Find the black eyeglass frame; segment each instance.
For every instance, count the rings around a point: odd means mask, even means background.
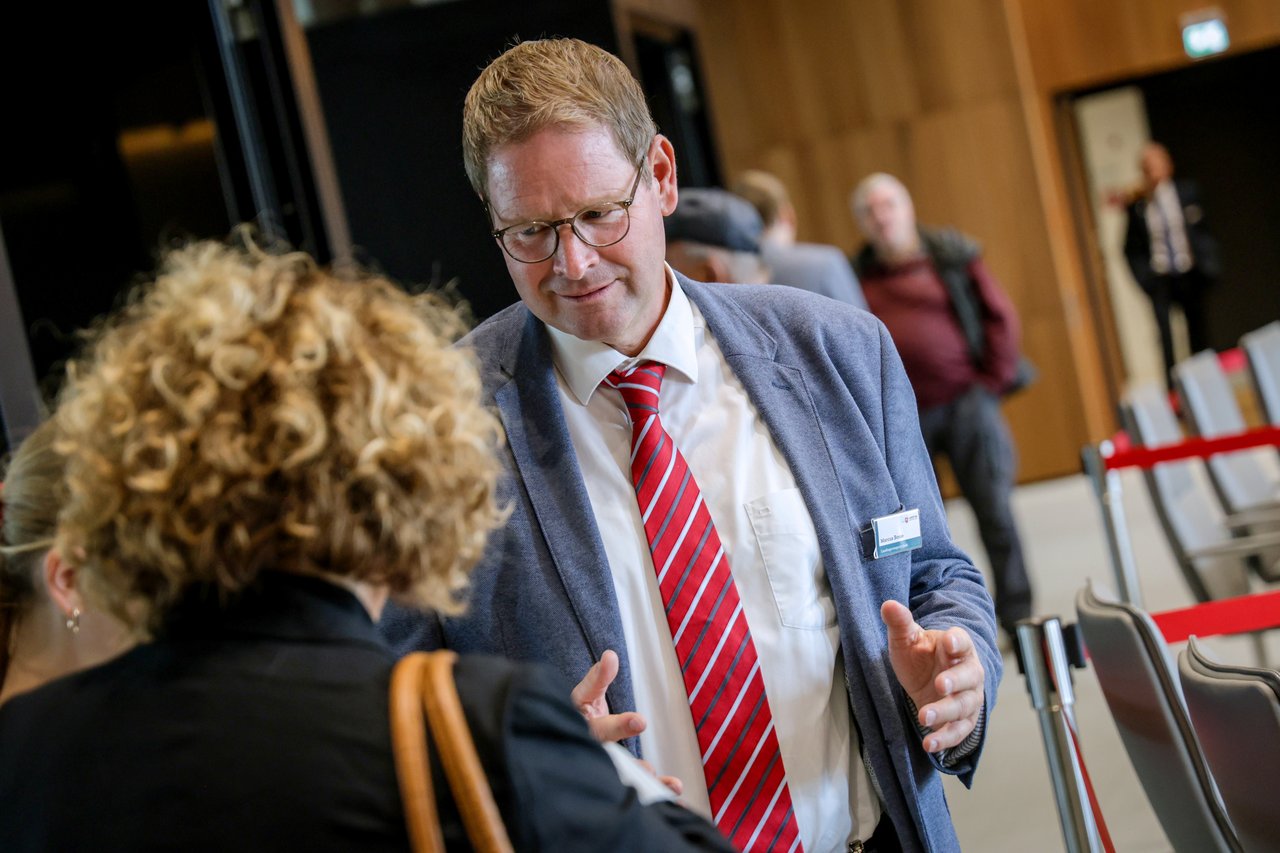
[[[491,236],[498,241],[504,252],[515,261],[527,264],[542,263],[554,256],[559,247],[561,226],[569,224],[575,236],[585,244],[594,248],[603,248],[617,244],[628,236],[630,228],[630,208],[634,202],[644,170],[644,157],[637,164],[637,173],[628,197],[623,200],[599,203],[586,206],[572,216],[552,221],[531,220],[514,224],[501,229],[491,230]],[[584,237],[575,226],[579,217],[599,206],[601,204],[615,204],[621,207],[627,218],[626,228],[618,238],[606,243],[594,243]],[[515,256],[507,246],[503,237],[507,231],[517,228],[524,228],[534,224],[547,225],[555,236],[550,252],[544,257],[537,260],[525,260]],[[492,215],[486,198],[485,203],[486,211]]]

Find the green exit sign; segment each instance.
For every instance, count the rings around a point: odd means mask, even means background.
[[[1213,17],[1186,24],[1182,31],[1184,50],[1190,58],[1197,59],[1224,52],[1229,46],[1230,42],[1225,21],[1219,17]]]

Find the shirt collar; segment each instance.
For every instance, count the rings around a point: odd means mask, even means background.
[[[603,380],[614,370],[644,360],[660,362],[684,375],[691,382],[697,382],[697,367],[693,308],[670,267],[663,263],[671,294],[667,307],[651,338],[638,356],[632,359],[600,341],[586,341],[549,326],[553,362],[577,400],[586,406]]]

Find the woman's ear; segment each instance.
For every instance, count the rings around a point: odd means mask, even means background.
[[[60,610],[69,617],[75,611],[84,609],[82,597],[78,588],[77,568],[62,560],[58,551],[52,548],[46,553],[42,567],[46,590]]]

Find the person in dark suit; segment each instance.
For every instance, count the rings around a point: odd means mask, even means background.
[[[381,278],[323,271],[302,254],[278,255],[205,243],[171,254],[159,278],[102,331],[88,354],[72,368],[56,417],[67,490],[54,545],[74,560],[97,602],[154,637],[113,660],[17,696],[0,708],[0,848],[8,853],[56,850],[211,850],[406,851],[408,839],[392,754],[387,693],[394,658],[373,624],[392,591],[420,605],[457,612],[469,570],[502,515],[495,502],[500,427],[480,402],[478,377],[469,353],[447,346],[462,326],[456,313],[431,294],[412,298]],[[731,850],[711,825],[666,798],[645,805],[567,699],[571,685],[542,668],[464,656],[455,671],[465,714],[513,844],[518,850]],[[446,785],[437,777],[440,818],[449,850],[470,849]]]
[[[484,393],[506,427],[504,494],[512,513],[477,569],[470,612],[456,618],[399,609],[384,616],[385,631],[399,650],[445,646],[549,662],[571,679],[590,673],[574,696],[603,737],[622,737],[657,768],[684,780],[684,797],[744,850],[954,850],[959,847],[942,788],[943,772],[972,780],[1001,671],[991,599],[974,564],[951,540],[903,366],[883,325],[863,310],[789,286],[697,283],[667,266],[664,220],[680,203],[674,148],[657,131],[638,83],[619,58],[574,39],[547,39],[516,44],[483,70],[464,101],[464,162],[521,301],[484,322],[465,341],[480,358]]]
[[[1178,305],[1185,319],[1191,353],[1199,352],[1209,346],[1203,295],[1221,273],[1218,243],[1208,228],[1197,184],[1189,179],[1174,179],[1173,161],[1166,147],[1156,142],[1150,142],[1142,148],[1140,164],[1144,181],[1126,206],[1127,222],[1124,253],[1135,280],[1151,300],[1159,333],[1167,387],[1173,388],[1172,369],[1176,361],[1170,317],[1171,306]]]

